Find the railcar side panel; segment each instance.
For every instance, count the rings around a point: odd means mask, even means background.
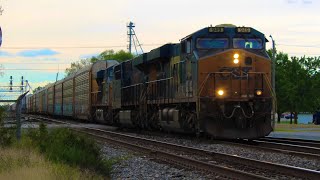
[[[73,90],[74,89],[73,84],[73,78],[69,79],[64,82],[63,83],[63,116],[73,116],[73,99],[74,95]]]
[[[35,94],[35,112],[38,113],[40,112],[40,107],[41,109],[40,104],[41,106],[40,99],[40,95],[37,91]]]
[[[75,105],[74,103],[75,111],[75,118],[87,120],[88,116],[90,113],[89,105],[90,83],[90,73],[89,71],[85,71],[85,72],[75,76]]]
[[[36,95],[35,93],[32,97],[32,110],[35,114],[37,112],[36,109]]]
[[[42,109],[41,113],[44,114],[48,113],[47,112],[47,89],[44,89],[42,92]]]
[[[55,102],[54,107],[54,115],[60,116],[61,114],[62,116],[62,105],[63,107],[62,99],[62,95],[63,91],[62,86],[62,82],[58,82],[60,83],[56,83],[54,87],[55,94],[54,97]]]
[[[48,114],[53,115],[54,111],[54,85],[52,85],[48,87],[48,92],[47,96],[48,100],[48,108],[47,110]]]

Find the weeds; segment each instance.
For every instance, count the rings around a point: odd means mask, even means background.
[[[98,145],[92,140],[82,135],[73,133],[70,129],[52,129],[48,130],[44,124],[40,124],[39,129],[28,129],[24,131],[21,141],[16,141],[15,136],[15,128],[5,128],[3,125],[3,119],[2,119],[5,109],[0,106],[0,179],[6,179],[6,177],[11,177],[10,173],[13,169],[15,170],[14,174],[18,175],[16,179],[21,175],[20,177],[26,177],[29,171],[36,173],[38,171],[43,173],[41,177],[46,177],[48,174],[48,178],[39,178],[42,179],[80,179],[83,174],[87,177],[96,176],[93,172],[96,172],[105,177],[108,177],[112,166],[115,161],[113,160],[107,160],[102,157]],[[40,179],[33,176],[27,176],[31,179]],[[9,179],[15,179],[14,176]],[[43,157],[39,156],[43,153]],[[85,170],[82,173],[81,170]]]
[[[2,106],[0,106],[0,147],[6,147],[10,145],[14,142],[15,134],[14,135],[15,129],[14,127],[6,128],[4,126],[3,118],[5,114],[6,108]]]
[[[103,179],[103,177],[95,174],[90,171],[86,170],[82,170],[78,168],[69,166],[61,163],[51,163],[42,156],[37,152],[24,149],[12,148],[2,148],[0,152],[0,179],[24,179],[28,180],[28,179],[32,180],[37,179]]]
[[[21,142],[20,146],[27,147],[34,146],[50,160],[56,163],[64,163],[74,167],[77,166],[81,168],[96,171],[104,175],[109,175],[113,161],[109,160],[105,160],[100,153],[100,149],[96,143],[92,140],[82,135],[73,133],[70,129],[54,129],[49,132],[44,124],[40,124],[39,130],[29,130],[26,135],[26,138]]]

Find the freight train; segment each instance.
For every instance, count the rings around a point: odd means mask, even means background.
[[[183,132],[209,135],[215,138],[232,139],[253,139],[266,136],[273,130],[271,117],[275,99],[271,84],[271,62],[266,50],[266,39],[264,34],[251,27],[211,26],[199,30],[181,39],[179,43],[167,44],[131,59],[120,63],[114,60],[100,60],[85,68],[59,81],[48,85],[41,90],[28,97],[27,109],[28,113],[37,113],[103,123],[116,126],[130,127],[146,129],[157,129],[174,132]]]

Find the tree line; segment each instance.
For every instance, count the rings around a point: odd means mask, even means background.
[[[65,71],[65,76],[68,76],[74,73],[80,69],[93,63],[99,60],[116,60],[120,62],[131,59],[135,56],[129,52],[122,50],[116,52],[113,50],[105,50],[97,56],[92,56],[91,58],[83,59],[80,60],[75,62],[72,62],[70,68],[67,68]]]
[[[290,112],[290,123],[294,123],[297,124],[297,116],[299,112],[308,112],[312,113],[320,108],[320,57],[305,57],[307,56],[298,57],[294,56],[289,58],[288,54],[281,52],[277,52],[275,57],[276,61],[276,80],[275,84],[276,88],[277,106],[278,122],[280,122],[280,115],[285,112]],[[268,53],[271,58],[272,51],[268,49]]]

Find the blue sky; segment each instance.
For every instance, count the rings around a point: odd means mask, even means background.
[[[162,44],[170,42],[177,42],[185,36],[206,26],[224,23],[230,23],[240,26],[251,26],[264,33],[268,38],[271,33],[276,41],[278,50],[294,55],[320,56],[320,11],[320,2],[315,0],[271,0],[267,1],[249,0],[238,1],[234,0],[199,0],[195,1],[175,0],[81,0],[54,0],[30,0],[26,1],[12,0],[2,0],[0,2],[4,9],[3,14],[0,18],[0,23],[3,33],[3,41],[0,50],[0,64],[6,68],[4,75],[0,77],[0,84],[8,84],[11,75],[18,79],[22,76],[29,80],[32,87],[42,86],[55,80],[57,74],[59,71],[59,78],[63,78],[65,68],[69,66],[71,62],[98,54],[106,49],[121,50],[127,47],[126,25],[131,19],[136,25],[136,32],[140,42],[149,46],[143,46],[145,53],[156,47],[149,44]],[[43,69],[33,71],[24,69]]]

